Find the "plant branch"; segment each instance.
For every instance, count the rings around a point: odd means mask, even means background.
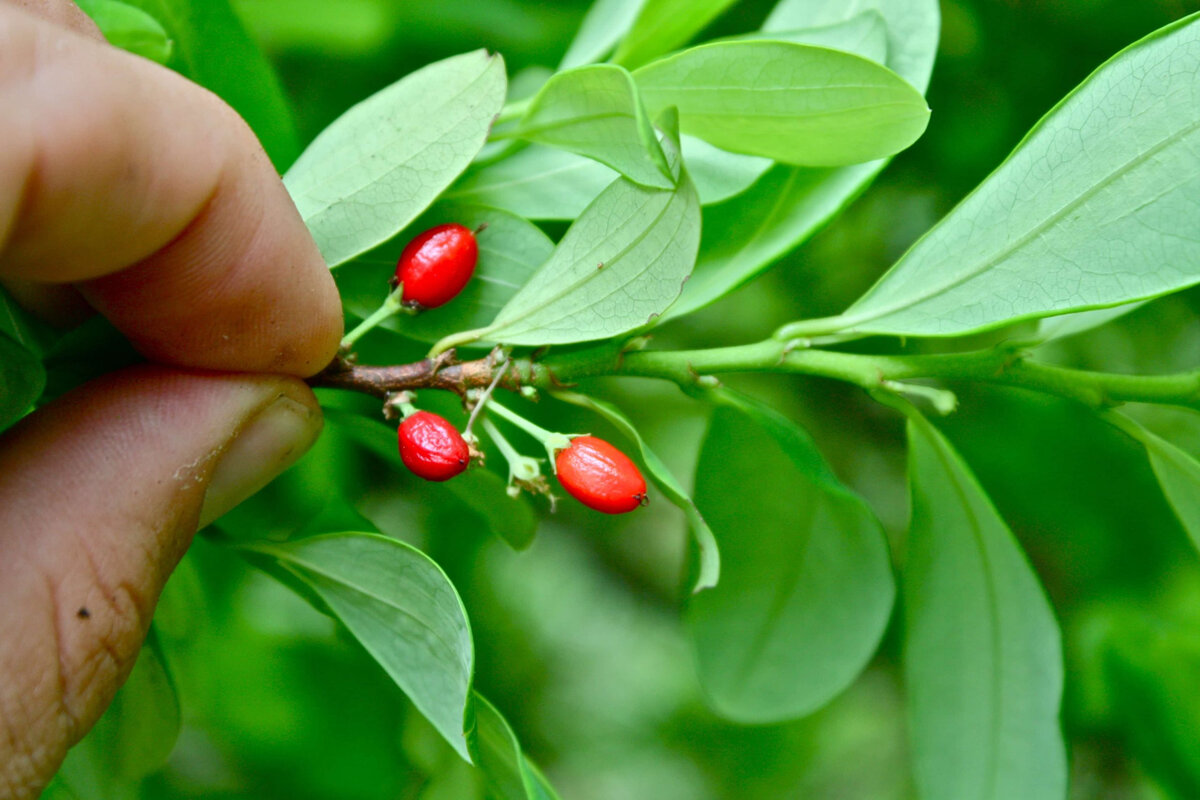
[[[714,385],[714,375],[753,372],[802,374],[842,380],[872,392],[888,388],[890,382],[928,379],[981,382],[1037,391],[1075,400],[1095,409],[1105,409],[1128,401],[1180,406],[1200,410],[1200,370],[1160,375],[1126,375],[1074,369],[1031,360],[1024,351],[1010,346],[962,353],[903,356],[854,354],[820,349],[793,349],[786,343],[772,339],[747,345],[700,350],[627,352],[610,344],[554,355],[543,360],[515,359],[499,387],[515,391],[524,385],[555,389],[588,378],[603,376],[630,376],[667,379],[688,390]],[[382,397],[397,390],[430,388],[449,390],[464,396],[467,389],[488,386],[496,366],[490,358],[458,363],[450,351],[434,359],[392,367],[371,367],[336,363],[310,381],[311,385],[350,389]]]

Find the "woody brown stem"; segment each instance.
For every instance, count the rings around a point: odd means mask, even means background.
[[[333,388],[349,390],[384,398],[393,393],[406,390],[433,389],[452,391],[464,398],[471,388],[486,388],[493,380],[497,366],[491,357],[464,362],[455,362],[451,350],[449,359],[444,353],[439,357],[402,365],[374,366],[356,364],[341,358],[336,359],[322,371],[308,380],[309,385],[315,388]],[[498,385],[509,390],[518,390],[523,383],[518,370],[509,369]]]

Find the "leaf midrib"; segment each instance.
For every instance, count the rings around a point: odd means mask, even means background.
[[[1064,205],[1010,245],[1006,246],[979,266],[934,289],[867,314],[856,316],[848,314],[842,318],[846,328],[877,320],[918,305],[952,290],[992,269],[1079,207],[1113,182],[1180,139],[1200,128],[1200,117],[1197,120],[1179,129],[1150,148],[1137,154],[1106,175],[1103,180],[1092,184],[1075,198]],[[878,286],[886,285],[882,281]],[[863,300],[869,299],[870,293]]]

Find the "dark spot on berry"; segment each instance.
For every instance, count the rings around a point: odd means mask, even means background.
[[[91,615],[89,610],[85,607],[80,607],[77,612],[76,616],[80,619],[89,619]]]

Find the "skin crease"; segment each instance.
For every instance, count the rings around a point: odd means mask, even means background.
[[[646,496],[646,483],[636,465],[625,455],[607,442],[592,436],[581,436],[573,439],[569,447],[559,452],[556,461],[557,477],[565,489],[576,499],[590,508],[609,514],[626,513],[640,506]]]
[[[472,277],[478,259],[478,245],[474,234],[462,225],[451,223],[432,228],[415,237],[401,252],[395,279],[404,284],[403,298],[405,302],[414,303],[424,308],[435,308],[453,300]]]
[[[456,476],[466,469],[470,461],[470,453],[466,442],[449,421],[429,412],[419,411],[410,416],[401,424],[398,434],[399,451],[403,462],[414,474],[431,481],[444,481]]]
[[[154,364],[126,370],[93,381],[40,408],[0,436],[0,798],[37,798],[71,746],[95,723],[131,669],[164,582],[189,543],[200,519],[227,509],[293,461],[313,442],[322,421],[314,396],[299,378],[317,372],[334,356],[342,332],[340,302],[327,268],[273,168],[245,123],[216,97],[164,68],[106,46],[89,20],[66,0],[0,0],[0,278],[30,307],[52,312],[83,301],[110,319]]]

